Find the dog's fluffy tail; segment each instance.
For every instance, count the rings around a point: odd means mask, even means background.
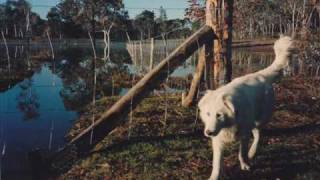
[[[268,67],[267,68],[260,71],[260,73],[271,78],[267,78],[270,79],[272,81],[281,74],[281,71],[289,65],[289,59],[291,52],[292,47],[293,45],[293,41],[291,37],[285,36],[284,37],[280,37],[274,44],[275,58],[274,62]]]
[[[292,45],[293,43],[292,38],[288,37],[289,36],[285,36],[283,37],[279,37],[281,38],[277,40],[274,45],[275,57],[275,59],[272,65],[271,66],[275,65],[280,68],[283,68],[287,66],[289,62],[289,60],[290,50],[292,49]]]

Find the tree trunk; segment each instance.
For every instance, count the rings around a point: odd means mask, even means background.
[[[113,27],[113,23],[112,23],[108,30],[107,35],[107,37],[108,41],[107,39],[108,47],[107,58],[110,62],[111,60],[110,59],[111,45],[111,40],[110,36],[111,30]]]
[[[150,57],[149,70],[150,72],[153,68],[154,60],[154,38],[151,38],[150,43]]]
[[[18,37],[17,32],[17,28],[15,23],[14,25],[14,30],[15,38],[17,38]]]
[[[108,45],[107,32],[105,28],[104,30],[102,30],[104,37],[105,48],[104,49],[104,55],[103,60],[105,60],[106,62],[107,58]]]
[[[10,57],[9,50],[5,36],[4,32],[2,30],[1,32],[2,38],[5,46],[7,57],[8,65],[8,67],[9,73],[11,68],[10,61]]]
[[[292,12],[292,35],[294,38],[295,34],[295,16],[296,8],[296,4],[294,1]]]
[[[92,7],[93,10],[91,11],[93,11],[91,16],[91,24],[92,28],[91,32],[93,41],[93,46],[95,50],[96,48],[96,30],[95,17],[93,12],[94,12],[94,8]]]

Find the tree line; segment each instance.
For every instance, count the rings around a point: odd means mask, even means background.
[[[112,40],[125,41],[129,37],[134,40],[143,39],[148,39],[152,37],[181,38],[190,35],[192,31],[199,28],[203,24],[205,17],[204,9],[205,7],[205,0],[188,0],[189,6],[185,12],[185,18],[181,19],[168,19],[165,8],[160,7],[158,18],[153,11],[145,10],[132,19],[130,19],[122,0],[61,0],[56,6],[51,8],[47,15],[47,19],[42,19],[37,13],[33,12],[30,4],[25,0],[8,0],[0,5],[0,30],[9,38],[23,38],[27,36],[34,38],[44,37],[48,30],[53,38],[87,38],[90,32],[93,38],[101,38],[107,34]],[[292,33],[319,30],[320,24],[320,0],[284,0],[280,1],[276,0],[238,0],[234,2],[234,37],[242,39],[246,38],[267,37],[273,37],[280,33]]]
[[[145,10],[132,19],[130,19],[127,11],[126,11],[122,0],[61,0],[56,6],[51,8],[47,15],[47,19],[42,19],[37,13],[33,12],[30,4],[25,0],[8,0],[0,6],[0,30],[4,32],[9,39],[28,37],[28,35],[34,38],[43,37],[48,30],[53,38],[87,38],[90,32],[93,38],[102,38],[105,31],[114,40],[127,40],[127,34],[132,39],[147,39],[156,36],[166,35],[169,38],[180,38],[190,34],[190,29],[188,26],[188,21],[184,19],[168,19],[165,8],[160,7],[158,18],[153,11]],[[169,33],[164,33],[174,29],[176,31]]]

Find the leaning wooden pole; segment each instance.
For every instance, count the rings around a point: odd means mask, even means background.
[[[102,114],[100,118],[93,124],[73,139],[66,145],[64,149],[57,153],[55,157],[61,158],[61,154],[71,149],[76,152],[81,154],[89,152],[95,147],[95,145],[105,138],[109,133],[124,122],[127,115],[131,109],[131,104],[133,109],[154,89],[162,82],[167,78],[168,74],[172,73],[177,67],[183,64],[186,60],[190,56],[198,49],[199,45],[201,46],[211,41],[216,38],[214,33],[210,27],[204,26],[189,38],[183,43],[173,52],[166,58],[159,63],[153,70],[148,73],[133,87],[129,91],[126,95],[125,95],[118,101],[108,110]],[[90,140],[91,136],[93,137],[91,143]],[[52,159],[54,162],[55,158]],[[170,65],[168,69],[168,64]]]
[[[187,93],[184,92],[182,95],[182,106],[187,107],[191,106],[193,103],[200,85],[200,82],[202,77],[204,73],[206,61],[205,54],[205,49],[206,48],[202,47],[199,54],[198,63],[194,74],[193,79],[190,86],[189,92]]]

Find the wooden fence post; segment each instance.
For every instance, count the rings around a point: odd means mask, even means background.
[[[213,71],[213,88],[211,85],[210,89],[216,88],[219,86],[220,80],[221,71],[224,66],[225,69],[224,80],[225,84],[231,81],[232,71],[232,64],[231,60],[232,56],[232,24],[233,8],[234,0],[207,0],[206,9],[206,25],[211,26],[216,34],[218,38],[214,42],[213,47],[214,54],[214,58],[211,62],[211,74]]]
[[[222,15],[222,0],[207,0],[206,5],[206,25],[210,26],[213,29],[217,36],[217,40],[216,38],[213,43],[213,59],[207,59],[207,67],[208,72],[207,73],[209,76],[208,88],[211,89],[218,87],[219,83],[219,77],[221,69],[221,65],[222,39],[222,25],[221,21]],[[211,53],[210,51],[208,49],[208,53]],[[206,56],[209,58],[212,56]]]
[[[226,0],[225,10],[226,12],[225,11],[224,28],[224,35],[223,40],[224,38],[224,44],[226,48],[224,48],[226,52],[224,57],[226,58],[224,60],[225,64],[225,68],[224,83],[228,83],[231,82],[232,76],[232,41],[233,23],[233,10],[234,0]]]
[[[214,41],[216,40],[212,40],[212,42],[209,42],[202,47],[201,51],[200,51],[198,59],[198,63],[195,74],[194,74],[188,94],[183,92],[182,97],[182,106],[187,107],[191,106],[194,101],[196,95],[200,85],[201,79],[204,73],[205,70],[207,87],[210,89],[214,89],[215,85],[215,81],[214,80],[216,79],[217,75],[214,74],[214,69],[217,64],[218,60],[214,59],[213,58],[214,53],[213,48],[214,43],[217,45]],[[217,29],[215,25],[216,25],[216,20],[214,19],[215,15],[212,10],[213,10],[215,6],[212,2],[216,0],[207,0],[206,5],[206,25],[210,27],[216,32]],[[220,37],[222,36],[218,36],[216,37]]]
[[[232,73],[232,64],[231,60],[232,56],[232,26],[233,6],[234,0],[207,0],[206,5],[206,25],[211,27],[216,34],[218,38],[204,45],[204,48],[199,55],[199,59],[195,74],[189,90],[188,94],[184,93],[182,95],[182,105],[186,107],[190,106],[195,98],[195,96],[202,77],[204,73],[202,72],[205,70],[206,79],[207,87],[210,89],[216,89],[219,85],[221,71],[223,66],[225,67],[224,82],[227,83],[231,81]]]

